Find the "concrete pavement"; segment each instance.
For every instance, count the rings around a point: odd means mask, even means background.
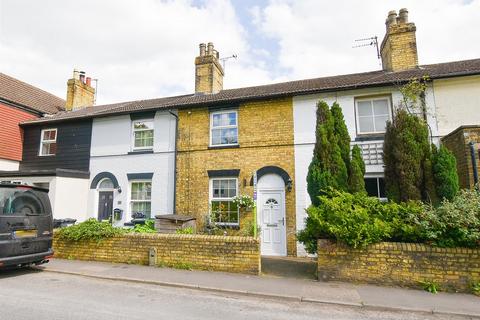
[[[37,268],[51,272],[79,275],[91,278],[126,281],[140,283],[192,289],[255,297],[280,299],[290,301],[342,305],[372,309],[386,309],[425,312],[452,315],[462,315],[480,317],[480,298],[473,295],[464,294],[439,293],[434,295],[424,291],[407,289],[333,282],[320,282],[311,280],[274,277],[256,276],[215,272],[181,270],[133,265],[92,262],[88,262],[73,260],[52,259],[50,263]]]
[[[402,311],[380,310],[325,304],[304,303],[297,301],[290,301],[178,288],[167,287],[156,285],[97,279],[51,272],[39,272],[32,270],[0,272],[0,320],[81,320],[85,319],[106,320],[184,319],[189,320],[268,320],[272,319],[279,320],[394,320],[467,320],[471,317]]]

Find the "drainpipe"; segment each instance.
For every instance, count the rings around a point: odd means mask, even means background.
[[[470,151],[472,164],[473,173],[474,185],[476,188],[478,185],[478,170],[476,160],[474,143],[475,142],[469,142]]]
[[[167,111],[171,114],[171,115],[175,117],[175,144],[174,149],[175,147],[174,154],[174,186],[173,207],[173,214],[176,214],[176,203],[177,183],[177,151],[178,131],[178,124],[179,120],[178,115],[174,113],[170,110]]]

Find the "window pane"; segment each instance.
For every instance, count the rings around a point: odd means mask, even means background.
[[[372,117],[359,117],[359,131],[362,132],[374,132],[374,122]]]
[[[131,185],[131,199],[134,200],[150,200],[151,198],[151,182],[133,182]]]
[[[385,179],[383,178],[378,178],[379,187],[380,193],[380,198],[386,198],[386,192]]]
[[[56,140],[56,130],[52,130],[50,134],[50,139],[52,140]]]
[[[153,130],[147,130],[145,131],[138,131],[134,133],[135,140],[134,141],[134,145],[136,148],[147,147],[152,147],[153,145],[153,134],[154,134]]]
[[[229,120],[229,125],[236,125],[236,114],[237,113],[233,112],[228,114]]]
[[[384,100],[374,100],[373,102],[374,114],[377,115],[387,115],[389,114],[388,107],[388,103],[386,99]]]
[[[233,144],[237,143],[237,128],[231,128],[229,129],[224,129],[222,132],[223,136],[222,143],[227,144]]]
[[[212,132],[212,145],[216,145],[221,144],[221,133],[222,129],[213,129]]]
[[[44,155],[48,155],[49,153],[49,144],[47,143],[43,143],[42,145],[42,149],[41,154]]]
[[[358,115],[361,116],[367,116],[372,115],[372,112],[371,101],[360,101],[358,102],[357,103],[357,107]]]
[[[378,193],[377,178],[366,178],[364,179],[365,183],[365,188],[367,192],[368,195],[374,197],[378,197]]]
[[[132,202],[132,213],[141,212],[145,214],[147,218],[150,218],[151,216],[151,203],[149,202]]]
[[[114,186],[112,181],[110,179],[106,179],[104,180],[100,183],[99,188],[108,189],[113,189]]]
[[[375,130],[376,132],[385,131],[386,125],[387,120],[389,120],[389,116],[376,116],[375,119]]]
[[[220,124],[220,116],[222,115],[218,114],[214,114],[212,115],[213,121],[212,126],[215,127],[219,126]]]

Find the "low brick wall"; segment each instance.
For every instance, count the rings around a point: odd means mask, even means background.
[[[422,281],[434,282],[439,285],[441,290],[469,292],[472,281],[480,281],[480,249],[452,248],[439,248],[421,244],[384,242],[371,245],[364,249],[355,249],[326,240],[318,240],[318,280],[328,280],[349,281],[388,285],[395,285],[413,287],[419,287]]]
[[[75,242],[59,239],[58,234],[54,236],[53,246],[55,251],[55,257],[69,259],[139,264],[147,265],[149,261],[149,248],[157,248],[157,265],[171,267],[256,274],[260,273],[260,251],[258,239],[247,237],[212,236],[204,235],[156,234],[127,234],[104,239],[100,241],[89,241]]]

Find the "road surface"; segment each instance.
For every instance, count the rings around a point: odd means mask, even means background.
[[[82,319],[109,320],[130,319],[172,319],[229,320],[246,319],[250,320],[265,319],[285,320],[328,319],[369,319],[412,319],[468,319],[470,318],[432,314],[375,310],[367,310],[359,308],[264,299],[255,297],[235,296],[187,289],[171,288],[154,285],[94,279],[77,276],[29,270],[19,271],[0,271],[0,319],[4,320],[30,319],[41,320],[45,319],[73,320]]]

